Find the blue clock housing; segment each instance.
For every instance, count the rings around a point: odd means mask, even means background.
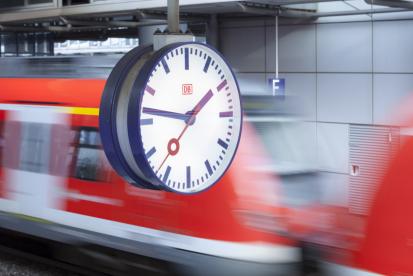
[[[100,110],[100,128],[103,147],[109,161],[118,174],[131,184],[141,188],[160,189],[177,193],[192,194],[207,190],[220,180],[232,162],[239,144],[242,125],[242,111],[239,87],[234,74],[222,56],[214,49],[204,44],[188,42],[170,44],[154,53],[152,46],[141,46],[131,51],[120,60],[111,73],[104,89]],[[194,148],[192,141],[204,138],[198,135],[201,123],[206,127],[214,125],[217,133],[204,141]],[[182,94],[178,91],[182,84]]]
[[[118,123],[117,125],[116,111],[118,107],[118,102],[122,87],[122,86],[132,67],[145,55],[152,52],[153,48],[152,46],[140,46],[133,49],[120,59],[113,69],[107,80],[102,96],[101,100],[99,116],[99,126],[102,144],[106,155],[111,165],[119,175],[123,177],[128,183],[141,188],[156,189],[152,184],[147,182],[136,174],[126,160],[122,152],[117,133]]]

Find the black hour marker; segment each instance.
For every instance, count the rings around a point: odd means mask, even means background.
[[[185,70],[189,70],[189,49],[187,48],[185,48],[185,56],[184,54],[185,58]]]
[[[156,152],[156,148],[154,147],[150,149],[146,154],[146,158],[148,159]]]
[[[210,164],[208,160],[206,160],[205,163],[205,165],[210,176],[211,175],[212,175],[213,172]]]
[[[219,114],[219,117],[223,118],[232,117],[233,117],[233,111],[228,111],[224,112],[220,112]]]
[[[206,74],[207,73],[210,65],[211,63],[211,57],[208,57],[203,70]]]
[[[218,139],[217,143],[222,147],[225,149],[229,148],[228,147],[228,144],[224,141],[220,139]]]
[[[171,169],[171,168],[172,167],[168,166],[165,172],[165,176],[164,174],[162,181],[165,183],[167,182]]]
[[[153,123],[153,119],[141,119],[140,124],[141,126],[148,125],[152,125]]]
[[[191,184],[191,168],[192,167],[188,166],[186,168],[186,180],[187,188],[190,188]]]

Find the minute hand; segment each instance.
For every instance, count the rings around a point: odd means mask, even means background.
[[[189,119],[192,116],[188,114],[184,114],[173,112],[162,110],[151,108],[143,107],[142,112],[143,113],[158,116],[164,117],[181,120],[185,121]]]

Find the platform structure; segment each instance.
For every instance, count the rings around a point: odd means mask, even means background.
[[[5,56],[43,56],[54,55],[54,43],[64,42],[68,40],[85,40],[104,41],[112,37],[131,38],[139,38],[141,43],[150,43],[153,32],[158,29],[165,30],[167,23],[167,9],[165,0],[17,0],[15,1],[1,1],[0,6],[0,55]],[[195,36],[206,37],[209,44],[219,48],[219,24],[226,21],[237,20],[250,20],[266,18],[271,22],[277,16],[292,22],[305,23],[317,21],[321,18],[345,15],[355,15],[368,20],[372,14],[384,14],[412,10],[407,6],[394,6],[394,2],[388,1],[381,1],[379,6],[371,5],[372,0],[360,0],[348,5],[342,1],[332,0],[250,0],[246,1],[226,0],[180,0],[180,6],[182,31],[190,30]]]

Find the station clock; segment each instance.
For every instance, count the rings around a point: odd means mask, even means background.
[[[102,97],[100,112],[100,126],[103,146],[106,154],[114,169],[130,183],[139,187],[165,190],[178,193],[191,194],[204,191],[219,181],[229,167],[236,153],[241,134],[242,122],[242,111],[239,88],[235,76],[226,61],[216,50],[205,44],[190,42],[170,44],[154,52],[152,46],[136,48],[123,57],[114,68],[107,82]]]

